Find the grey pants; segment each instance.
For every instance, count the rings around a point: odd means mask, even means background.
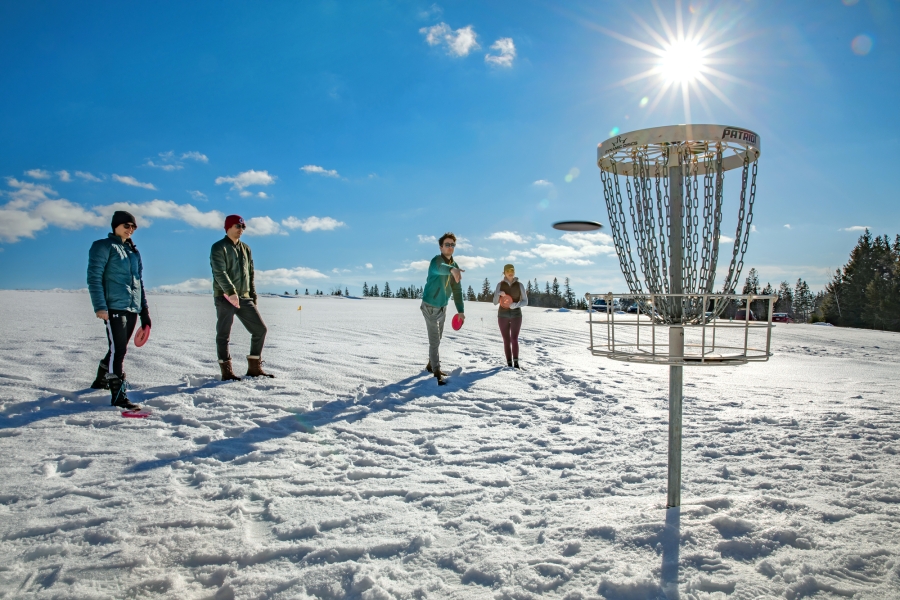
[[[225,361],[231,360],[228,344],[235,314],[251,335],[250,356],[260,357],[267,331],[266,327],[257,308],[250,298],[240,298],[240,309],[236,308],[223,296],[216,296],[215,303],[217,313],[216,342],[218,359]]]
[[[435,373],[439,372],[440,368],[439,347],[443,332],[446,313],[446,307],[436,307],[423,302],[420,307],[425,319],[429,342],[429,358],[432,368]]]

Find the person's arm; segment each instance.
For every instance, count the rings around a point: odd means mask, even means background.
[[[518,282],[520,289],[520,301],[512,305],[511,308],[518,308],[523,307],[528,305],[528,300],[526,291],[525,286]]]
[[[462,286],[460,282],[456,282],[451,277],[450,283],[455,305],[458,313],[464,316],[464,310],[463,297]]]
[[[226,262],[224,250],[213,244],[210,257],[210,262],[213,276],[216,282],[223,291],[226,296],[232,296],[237,294],[236,288],[227,273],[226,266]]]
[[[249,293],[252,300],[255,305],[257,304],[257,296],[255,288],[254,273],[254,266],[252,258],[252,253],[249,247],[245,245],[247,252],[248,260],[249,268],[248,266],[249,276]]]
[[[499,303],[501,286],[502,282],[501,282],[497,284],[493,297],[493,303],[494,305],[498,305]]]
[[[141,288],[141,305],[140,318],[141,328],[148,327],[152,327],[152,325],[149,313],[149,308],[147,299],[146,290],[142,277],[142,260],[139,253],[137,253],[138,263],[139,267],[138,276]]]
[[[87,272],[87,283],[92,303],[95,313],[102,311],[108,311],[103,282],[103,277],[110,253],[110,245],[103,240],[92,243],[89,253],[89,258]]]
[[[429,275],[444,276],[449,276],[453,267],[453,263],[447,264],[440,255],[431,260],[429,267]]]

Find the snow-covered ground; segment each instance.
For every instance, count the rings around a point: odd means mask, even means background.
[[[105,348],[103,329],[84,293],[4,292],[0,294],[0,592],[3,598],[490,598],[871,598],[900,598],[900,420],[900,334],[798,325],[778,326],[770,362],[739,367],[686,369],[683,508],[665,511],[668,372],[662,367],[623,364],[589,355],[584,313],[527,308],[521,339],[524,373],[506,369],[493,306],[469,302],[466,326],[458,333],[448,327],[442,349],[445,370],[462,369],[441,389],[423,370],[428,355],[424,323],[416,300],[264,298],[260,306],[270,330],[264,358],[277,379],[220,383],[214,348],[214,312],[211,296],[152,296],[153,337],[144,348],[131,348],[125,364],[135,398],[155,411],[151,420],[124,419],[109,406],[108,392],[87,390]],[[241,370],[250,339],[237,323],[232,348]]]

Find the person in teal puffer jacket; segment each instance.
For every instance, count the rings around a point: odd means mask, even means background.
[[[438,241],[441,253],[433,258],[429,265],[427,281],[423,291],[423,298],[420,308],[425,319],[429,343],[429,361],[425,369],[433,373],[439,385],[445,385],[444,374],[440,368],[439,347],[443,332],[447,306],[452,295],[459,317],[463,322],[465,318],[462,289],[460,283],[463,272],[453,258],[453,253],[456,246],[456,236],[448,231]]]
[[[142,263],[140,255],[131,238],[137,226],[134,216],[125,211],[116,211],[112,217],[111,226],[113,230],[105,239],[95,241],[90,248],[87,272],[87,283],[95,315],[104,321],[109,348],[107,354],[100,362],[96,378],[91,387],[95,389],[110,389],[112,397],[111,404],[129,411],[140,408],[128,400],[126,393],[127,386],[123,365],[128,343],[134,331],[138,318],[142,328],[152,326],[142,276]]]

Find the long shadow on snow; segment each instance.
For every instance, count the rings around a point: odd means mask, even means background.
[[[39,388],[54,394],[34,400],[15,404],[11,409],[17,413],[10,417],[0,416],[0,430],[22,427],[43,420],[55,417],[66,417],[91,412],[102,412],[111,413],[111,409],[109,392],[86,400],[82,397],[99,392],[91,388],[74,391],[61,390],[52,388]],[[137,390],[129,390],[132,399],[142,402],[163,395],[181,392],[191,394],[203,388],[214,387],[222,383],[211,379],[198,386],[166,385]]]
[[[210,442],[200,449],[176,457],[139,462],[128,468],[128,472],[142,472],[166,466],[178,461],[189,461],[195,458],[215,458],[222,461],[231,461],[256,451],[259,443],[288,436],[298,431],[313,433],[315,428],[341,421],[350,423],[360,420],[373,413],[399,406],[424,395],[440,395],[467,389],[480,380],[491,376],[500,371],[500,366],[483,371],[475,371],[450,378],[446,387],[439,389],[432,376],[424,377],[418,374],[360,396],[333,401],[307,412],[288,415],[270,423],[246,431],[235,437]]]

